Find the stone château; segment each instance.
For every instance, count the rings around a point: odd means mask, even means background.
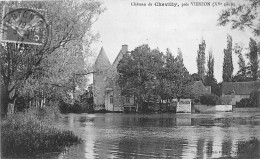
[[[126,45],[122,45],[122,47],[116,58],[113,63],[114,64],[111,64],[107,56],[103,47],[101,49],[94,64],[93,71],[94,71],[93,78],[93,90],[94,98],[95,110],[102,110],[104,109],[110,111],[120,111],[129,110],[131,111],[136,109],[136,104],[133,96],[128,95],[126,96],[122,96],[121,93],[121,89],[117,83],[119,76],[117,72],[117,66],[124,55],[128,53],[128,46]]]

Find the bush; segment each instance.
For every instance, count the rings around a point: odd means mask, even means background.
[[[250,93],[250,98],[252,103],[252,107],[257,107],[257,101],[260,94],[259,95],[260,92],[256,90]]]
[[[249,98],[244,98],[242,99],[238,102],[236,103],[237,107],[253,107],[253,101]]]
[[[47,124],[46,122],[38,120],[36,117],[29,113],[18,113],[7,118],[5,124],[1,124],[1,150],[2,158],[37,158],[38,155],[41,154],[53,152],[62,152],[65,148],[70,146],[75,143],[80,143],[81,139],[74,135],[73,132],[66,130],[60,130],[53,127]]]
[[[219,103],[219,97],[217,95],[213,94],[205,94],[201,96],[200,99],[201,104],[206,105],[215,105]]]
[[[61,100],[59,106],[60,112],[63,113],[90,113],[94,111],[93,106],[93,105],[88,106],[88,105],[83,104],[76,100],[74,104],[65,103],[65,102]]]

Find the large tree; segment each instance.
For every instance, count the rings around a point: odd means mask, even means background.
[[[190,98],[192,96],[191,89],[191,77],[188,71],[184,65],[183,59],[183,55],[181,50],[182,49],[178,48],[176,60],[177,67],[176,70],[177,77],[176,78],[177,82],[175,82],[175,86],[177,87],[177,92],[176,90],[175,96],[183,98]]]
[[[207,86],[211,86],[211,92],[219,96],[221,95],[221,87],[217,82],[217,81],[214,76],[214,58],[212,54],[213,52],[211,49],[209,52],[209,56],[207,62],[207,71],[205,79],[205,85]]]
[[[233,66],[232,57],[232,39],[231,35],[227,35],[227,47],[228,48],[224,49],[224,55],[223,70],[222,79],[223,77],[223,82],[231,82],[232,80],[233,68],[234,70]]]
[[[234,49],[235,54],[238,55],[238,60],[239,58],[238,62],[239,68],[236,74],[232,79],[233,82],[243,82],[252,81],[252,79],[250,69],[247,65],[246,67],[246,63],[242,53],[243,53],[243,47],[241,45],[237,44],[235,44]]]
[[[205,55],[205,51],[206,45],[205,40],[202,40],[201,44],[199,44],[199,50],[197,52],[197,68],[198,72],[197,73],[200,77],[202,80],[203,81],[204,81],[205,75],[205,62],[206,64]]]
[[[1,6],[6,5],[21,8],[35,8],[47,10],[47,21],[50,26],[51,34],[47,44],[44,48],[41,49],[37,48],[33,45],[7,43],[3,43],[0,45],[1,57],[1,73],[2,101],[6,101],[1,106],[5,115],[6,113],[8,103],[11,107],[21,92],[21,88],[26,88],[24,85],[29,78],[36,79],[36,76],[45,77],[44,72],[48,69],[50,62],[47,61],[48,59],[52,61],[56,60],[57,65],[60,64],[59,59],[50,59],[56,52],[60,52],[61,55],[66,53],[63,49],[70,48],[75,55],[79,54],[78,51],[83,49],[82,44],[88,49],[90,45],[97,36],[93,35],[91,31],[92,24],[97,20],[98,15],[103,12],[100,2],[92,1],[84,1],[79,2],[68,0],[62,1],[36,1],[32,2],[27,1],[11,2],[0,2]],[[20,46],[24,47],[25,50],[18,50],[15,48]],[[61,66],[60,71],[64,70],[65,67]],[[48,85],[52,86],[52,83]],[[65,55],[64,59],[66,59]]]
[[[143,45],[136,48],[129,54],[124,55],[122,59],[120,61],[117,68],[119,74],[119,78],[118,82],[120,86],[122,89],[122,95],[128,95],[130,94],[136,96],[138,105],[138,109],[142,110],[142,106],[145,100],[147,100],[152,95],[155,88],[155,83],[154,81],[156,78],[154,71],[155,70],[151,63],[151,51],[152,51],[148,45]]]
[[[251,73],[251,74],[253,81],[256,81],[258,77],[258,73],[257,75],[258,69],[258,65],[259,63],[257,51],[257,44],[255,40],[251,38],[250,37],[249,48],[249,52],[247,56],[249,59],[249,65]]]
[[[129,54],[124,55],[117,68],[120,77],[119,78],[118,82],[122,90],[122,95],[131,94],[136,95],[140,111],[144,102],[150,102],[157,103],[159,100],[160,104],[162,100],[167,100],[178,97],[189,97],[191,90],[190,92],[189,86],[191,82],[190,76],[188,72],[183,63],[182,53],[179,48],[178,53],[176,59],[168,49],[165,57],[158,49],[151,50],[148,45],[143,45],[136,48]]]
[[[207,62],[207,70],[205,80],[205,85],[207,86],[211,86],[216,83],[216,80],[214,76],[214,58],[212,54],[213,53],[211,49],[209,52],[209,56]]]

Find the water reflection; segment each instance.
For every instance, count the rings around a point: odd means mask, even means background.
[[[60,154],[57,158],[100,158],[104,159],[115,158],[124,158],[128,159],[137,158],[200,158],[260,158],[260,152],[259,144],[260,134],[260,126],[259,121],[251,120],[250,118],[232,119],[227,119],[219,114],[213,115],[186,115],[188,114],[152,115],[122,114],[69,114],[56,121],[56,126],[72,130],[85,141],[81,144],[72,146],[66,151]],[[239,116],[249,116],[252,114],[239,114]]]

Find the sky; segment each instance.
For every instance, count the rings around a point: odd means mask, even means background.
[[[167,1],[159,0],[100,0],[106,8],[105,12],[101,14],[98,20],[93,26],[92,30],[95,32],[100,34],[100,38],[98,42],[92,45],[92,49],[97,56],[102,46],[112,64],[123,44],[128,45],[128,50],[131,51],[135,48],[143,44],[147,44],[153,49],[158,47],[164,53],[168,47],[174,55],[177,55],[177,49],[180,48],[183,54],[184,64],[188,71],[192,74],[197,72],[196,58],[198,49],[202,39],[206,40],[206,58],[208,55],[208,51],[212,49],[215,61],[214,74],[218,82],[222,81],[222,67],[224,54],[223,51],[227,44],[227,34],[231,35],[233,39],[233,44],[238,43],[242,44],[246,47],[248,47],[249,38],[252,37],[251,32],[247,31],[231,30],[229,26],[218,26],[217,21],[220,11],[228,7],[223,5],[226,2],[232,2],[238,5],[238,0],[219,0],[216,2],[222,2],[222,5],[213,7],[212,4],[215,1],[193,0],[171,0]],[[167,6],[155,6],[155,2],[167,3],[168,2],[178,3],[179,7]],[[192,6],[190,2],[212,2],[210,6]],[[238,60],[237,55],[233,54],[234,75],[238,68],[237,62]],[[132,3],[146,3],[146,6],[133,6]],[[189,3],[189,6],[181,7],[184,2]],[[150,1],[153,6],[147,6]]]

